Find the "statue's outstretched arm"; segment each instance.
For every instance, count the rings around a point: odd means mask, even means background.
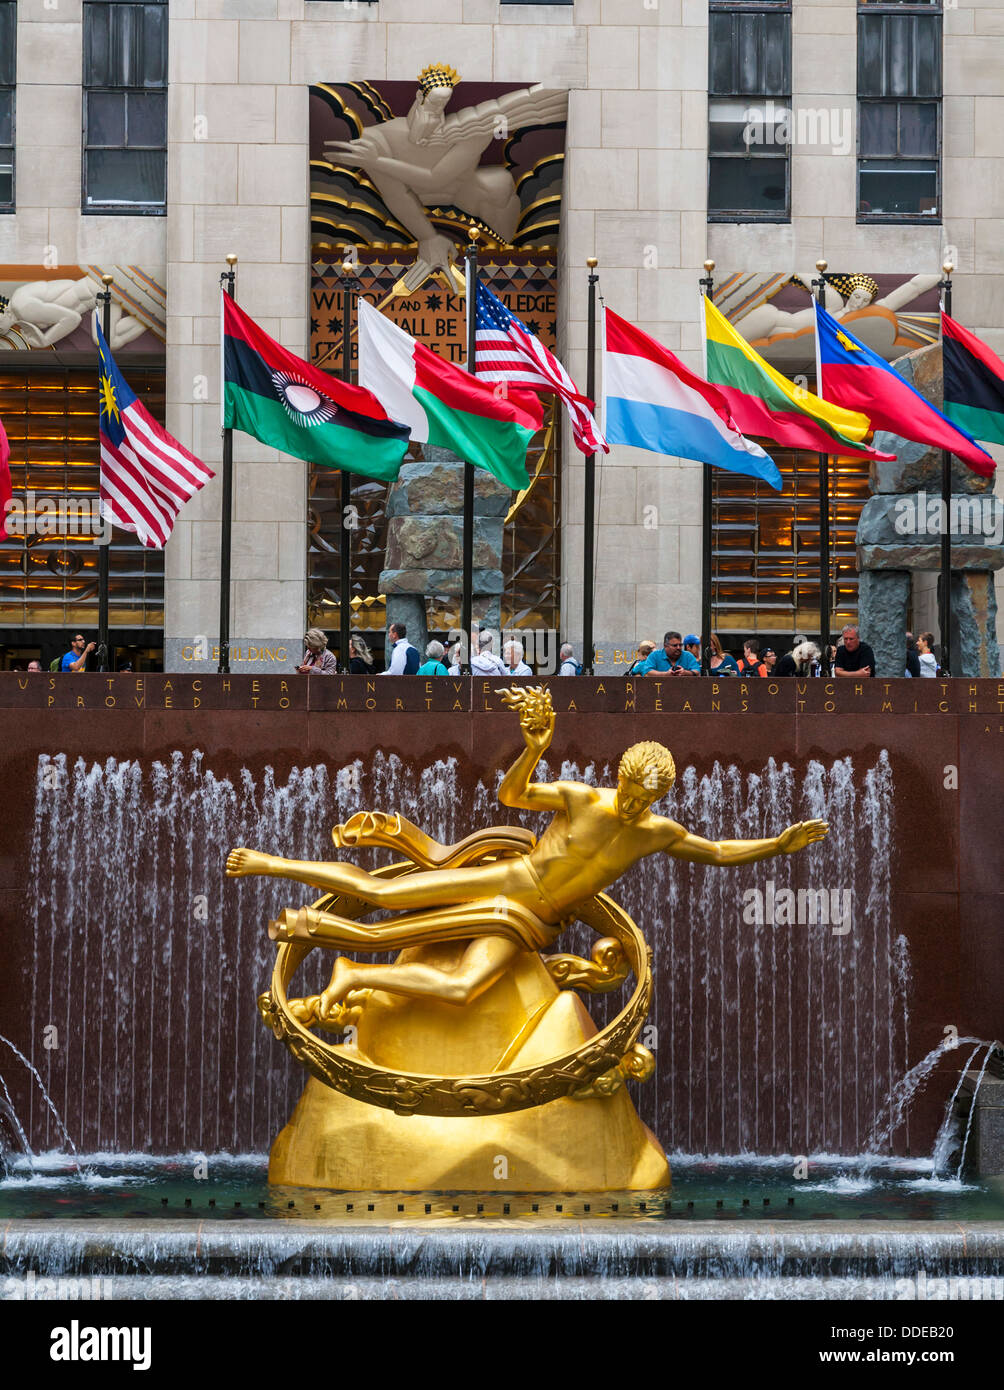
[[[541,757],[549,746],[553,735],[555,718],[549,692],[541,686],[503,689],[499,692],[505,705],[519,713],[520,724],[526,747],[505,775],[499,789],[498,797],[501,803],[511,807],[536,810],[560,810],[565,805],[560,783],[533,783],[530,779]]]
[[[763,839],[710,841],[678,827],[679,835],[670,838],[664,847],[672,856],[695,862],[717,865],[734,865],[754,862],[785,853],[794,853],[812,843],[823,839],[828,832],[828,823],[818,819],[791,825],[779,836]]]

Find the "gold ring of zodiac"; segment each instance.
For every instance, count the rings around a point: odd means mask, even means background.
[[[600,935],[591,962],[568,954],[543,959],[558,987],[605,991],[619,985],[631,969],[636,985],[624,1009],[613,1021],[574,1050],[526,1069],[460,1077],[423,1075],[386,1068],[356,1056],[316,1036],[293,1015],[287,991],[293,975],[315,946],[309,942],[283,942],[278,948],[270,989],[257,1002],[262,1019],[295,1058],[323,1083],[356,1100],[401,1113],[457,1117],[514,1112],[566,1097],[581,1099],[609,1094],[627,1079],[645,1080],[653,1073],[654,1058],[637,1040],[649,1010],[652,991],[651,954],[643,935],[628,913],[603,892],[577,906],[575,917]],[[415,870],[416,865],[399,863],[374,870],[378,877],[395,877]],[[372,909],[362,904],[348,904],[343,896],[338,909],[341,915],[359,917]],[[332,903],[335,895],[326,895],[313,905],[322,912]]]

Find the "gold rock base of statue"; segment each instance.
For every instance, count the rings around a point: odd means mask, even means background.
[[[563,1098],[513,1112],[452,1117],[398,1112],[356,1100],[311,1076],[290,1121],[276,1139],[270,1156],[269,1181],[281,1185],[372,1191],[442,1190],[575,1191],[650,1189],[669,1186],[670,1172],[662,1147],[640,1119],[623,1084],[608,1092]],[[386,1068],[453,1076],[519,1071],[581,1048],[598,1031],[575,993],[560,990],[538,954],[528,951],[489,990],[463,1008],[435,999],[414,1000],[375,991],[359,1016],[355,1043],[335,1050]],[[465,943],[439,943],[405,951],[400,958],[451,969]]]

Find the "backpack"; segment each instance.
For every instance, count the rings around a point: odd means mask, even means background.
[[[767,669],[765,663],[758,662],[754,664],[748,663],[744,657],[737,663],[740,676],[766,678],[767,674]]]
[[[421,663],[420,656],[417,648],[409,644],[406,649],[406,655],[404,675],[412,675],[416,674]]]

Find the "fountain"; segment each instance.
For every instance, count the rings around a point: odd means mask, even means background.
[[[497,1182],[486,1190],[347,1193],[267,1184],[266,1149],[294,1110],[304,1081],[299,1066],[261,1026],[255,1011],[275,954],[261,927],[290,905],[290,885],[266,878],[222,880],[223,849],[231,844],[274,845],[298,859],[330,858],[330,830],[369,806],[392,807],[446,843],[496,819],[500,771],[472,778],[464,755],[441,738],[413,757],[393,745],[321,756],[316,741],[302,757],[227,754],[211,739],[93,757],[56,740],[33,755],[34,817],[24,844],[25,875],[37,891],[25,897],[22,1013],[0,1087],[0,1126],[8,1175],[0,1181],[0,1210],[9,1230],[0,1274],[112,1279],[121,1296],[382,1296],[467,1297],[482,1287],[497,1296],[722,1296],[752,1287],[763,1297],[895,1296],[896,1280],[1001,1277],[1000,1194],[970,1175],[981,1115],[947,1113],[929,1159],[942,1108],[963,1105],[972,1083],[995,1084],[991,1046],[960,1028],[959,1050],[930,1046],[913,979],[924,968],[923,941],[899,925],[894,900],[902,760],[877,745],[811,745],[804,755],[714,756],[686,769],[655,809],[708,838],[777,836],[792,821],[826,818],[830,836],[793,859],[723,870],[656,857],[634,867],[617,883],[617,901],[646,930],[653,953],[651,1009],[637,1040],[656,1058],[652,1079],[626,1088],[642,1122],[661,1138],[673,1167],[673,1191],[538,1194]],[[583,757],[584,738],[571,758],[550,755],[539,776],[610,786],[617,771],[608,751]],[[598,1029],[611,1023],[625,1003],[618,991],[589,999]],[[314,951],[298,977],[305,994],[323,991],[327,975]],[[833,885],[832,912],[803,918],[814,883]],[[588,958],[592,935],[580,926],[562,938],[562,950]],[[374,871],[400,856],[377,846],[352,856]],[[507,819],[538,835],[544,818],[523,810]],[[567,1224],[589,1229],[588,1252]]]

